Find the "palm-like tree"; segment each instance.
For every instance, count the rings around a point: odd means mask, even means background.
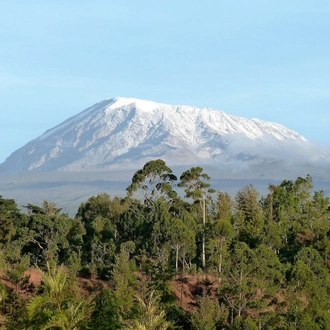
[[[139,297],[136,297],[138,305],[139,315],[137,319],[133,320],[132,324],[125,328],[125,330],[164,330],[173,329],[173,324],[166,320],[166,316],[165,311],[160,308],[158,302],[158,298],[154,294],[153,290],[148,297],[147,301],[145,301]]]
[[[5,285],[1,282],[0,283],[0,304],[2,304],[8,296],[8,293]],[[0,316],[0,330],[3,327],[6,321],[6,317],[1,311]]]
[[[86,300],[82,300],[79,302],[72,302],[69,307],[64,309],[58,310],[54,313],[44,327],[42,327],[42,330],[45,330],[54,328],[58,328],[64,330],[77,330],[82,323],[88,319],[91,314],[93,307],[90,298]]]
[[[80,296],[74,291],[74,287],[70,286],[67,275],[63,267],[51,267],[47,263],[47,272],[42,272],[42,282],[45,290],[44,294],[36,297],[29,301],[27,305],[28,317],[33,325],[29,329],[37,329],[44,330],[52,328],[66,330],[76,330],[81,323],[89,319],[93,309],[93,296],[86,298]]]

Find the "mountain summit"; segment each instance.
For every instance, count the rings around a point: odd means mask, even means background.
[[[240,164],[265,164],[289,161],[293,163],[319,162],[327,158],[318,148],[298,133],[279,124],[256,119],[248,119],[210,108],[200,108],[184,105],[171,105],[131,98],[117,97],[100,102],[72,117],[41,135],[13,153],[0,166],[0,173],[31,171],[70,170],[90,170],[126,167],[137,167],[151,159],[162,158],[170,165],[219,164],[226,166],[236,166]]]

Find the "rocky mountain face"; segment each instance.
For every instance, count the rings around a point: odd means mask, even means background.
[[[220,165],[227,168],[242,168],[249,165],[260,167],[285,163],[289,166],[315,164],[329,164],[330,156],[299,134],[279,124],[255,119],[248,119],[233,115],[214,109],[162,104],[138,99],[118,97],[100,102],[72,117],[41,135],[13,153],[0,166],[0,173],[14,173],[28,171],[50,171],[59,170],[63,171],[102,170],[128,168],[137,168],[152,159],[162,158],[170,165]]]

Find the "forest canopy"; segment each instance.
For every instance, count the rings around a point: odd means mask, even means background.
[[[330,201],[322,191],[314,191],[311,175],[293,180],[285,180],[278,185],[269,185],[267,195],[262,197],[252,185],[243,186],[233,198],[225,191],[212,189],[209,175],[199,166],[193,167],[177,177],[162,159],[157,159],[147,163],[133,175],[125,197],[111,196],[104,192],[92,197],[80,205],[74,217],[62,212],[61,207],[49,201],[41,201],[40,205],[27,204],[21,211],[14,200],[0,196],[0,329],[151,329],[278,329],[330,329],[330,241],[329,237]]]

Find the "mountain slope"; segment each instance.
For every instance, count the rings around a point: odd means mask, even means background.
[[[323,162],[328,160],[328,156],[305,138],[299,134],[279,124],[231,115],[220,110],[163,104],[137,99],[120,97],[103,101],[94,105],[44,133],[10,155],[0,167],[0,173],[28,171],[69,170],[89,170],[128,167],[136,167],[151,159],[162,158],[170,165],[197,164],[218,164],[230,166],[241,164],[264,164],[288,161],[292,163]]]

